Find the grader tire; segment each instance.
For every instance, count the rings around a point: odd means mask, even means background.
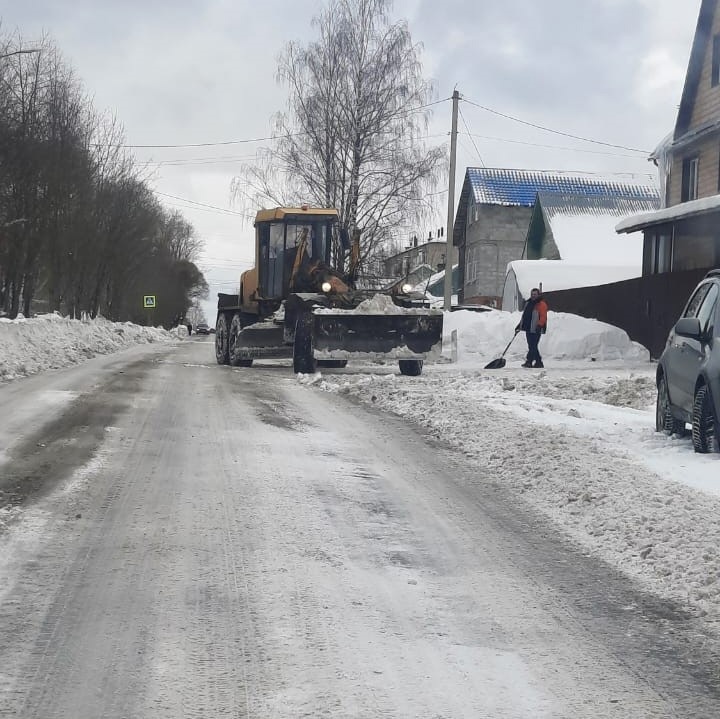
[[[312,315],[308,313],[299,316],[296,322],[294,343],[293,348],[293,369],[295,373],[312,374],[316,373],[317,363],[313,355],[312,326]]]
[[[230,364],[229,345],[228,341],[229,337],[229,329],[227,317],[224,313],[220,313],[217,319],[215,337],[215,348],[216,360],[219,365],[226,365]]]
[[[417,376],[421,375],[423,366],[423,360],[399,360],[399,367],[401,375],[410,376]]]

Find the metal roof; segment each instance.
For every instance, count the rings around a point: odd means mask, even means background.
[[[644,201],[658,201],[658,190],[652,183],[652,175],[642,176],[643,182],[633,181],[621,181],[617,176],[609,177],[598,175],[566,172],[487,168],[467,168],[467,178],[472,188],[475,203],[497,205],[533,207],[538,193],[559,193],[589,198],[613,197]]]

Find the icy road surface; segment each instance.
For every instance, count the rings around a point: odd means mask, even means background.
[[[198,340],[175,348],[144,348],[0,387],[2,458],[0,472],[0,716],[46,719],[117,719],[359,717],[474,719],[717,717],[720,695],[715,644],[697,621],[671,603],[654,598],[599,561],[583,554],[499,484],[472,482],[477,472],[459,456],[396,419],[297,382],[286,365],[234,370],[214,365],[211,341]]]

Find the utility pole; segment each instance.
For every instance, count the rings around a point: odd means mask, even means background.
[[[444,291],[444,311],[450,311],[452,294],[453,252],[454,203],[455,187],[456,163],[457,135],[459,92],[455,89],[452,96],[453,105],[452,112],[452,123],[450,153],[448,204],[446,240],[445,274]]]

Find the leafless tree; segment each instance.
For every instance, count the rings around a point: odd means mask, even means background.
[[[78,315],[82,312],[118,319],[146,320],[142,312],[142,294],[161,294],[153,321],[169,325],[208,290],[205,279],[193,262],[202,246],[193,229],[177,212],[167,212],[159,203],[125,147],[124,131],[116,118],[97,114],[85,92],[49,37],[25,46],[20,35],[0,37],[0,310],[15,318],[19,311],[30,314],[32,306]]]
[[[391,0],[331,0],[329,5],[312,23],[317,36],[308,44],[289,43],[279,59],[278,80],[289,88],[288,108],[275,116],[275,143],[255,164],[244,167],[242,175],[234,180],[233,189],[236,199],[256,206],[305,202],[339,209],[341,228],[362,231],[362,253],[365,259],[372,258],[400,227],[420,218],[431,208],[426,198],[446,171],[445,147],[428,147],[425,141],[433,93],[430,83],[423,78],[419,46],[413,42],[406,23],[390,21]]]

